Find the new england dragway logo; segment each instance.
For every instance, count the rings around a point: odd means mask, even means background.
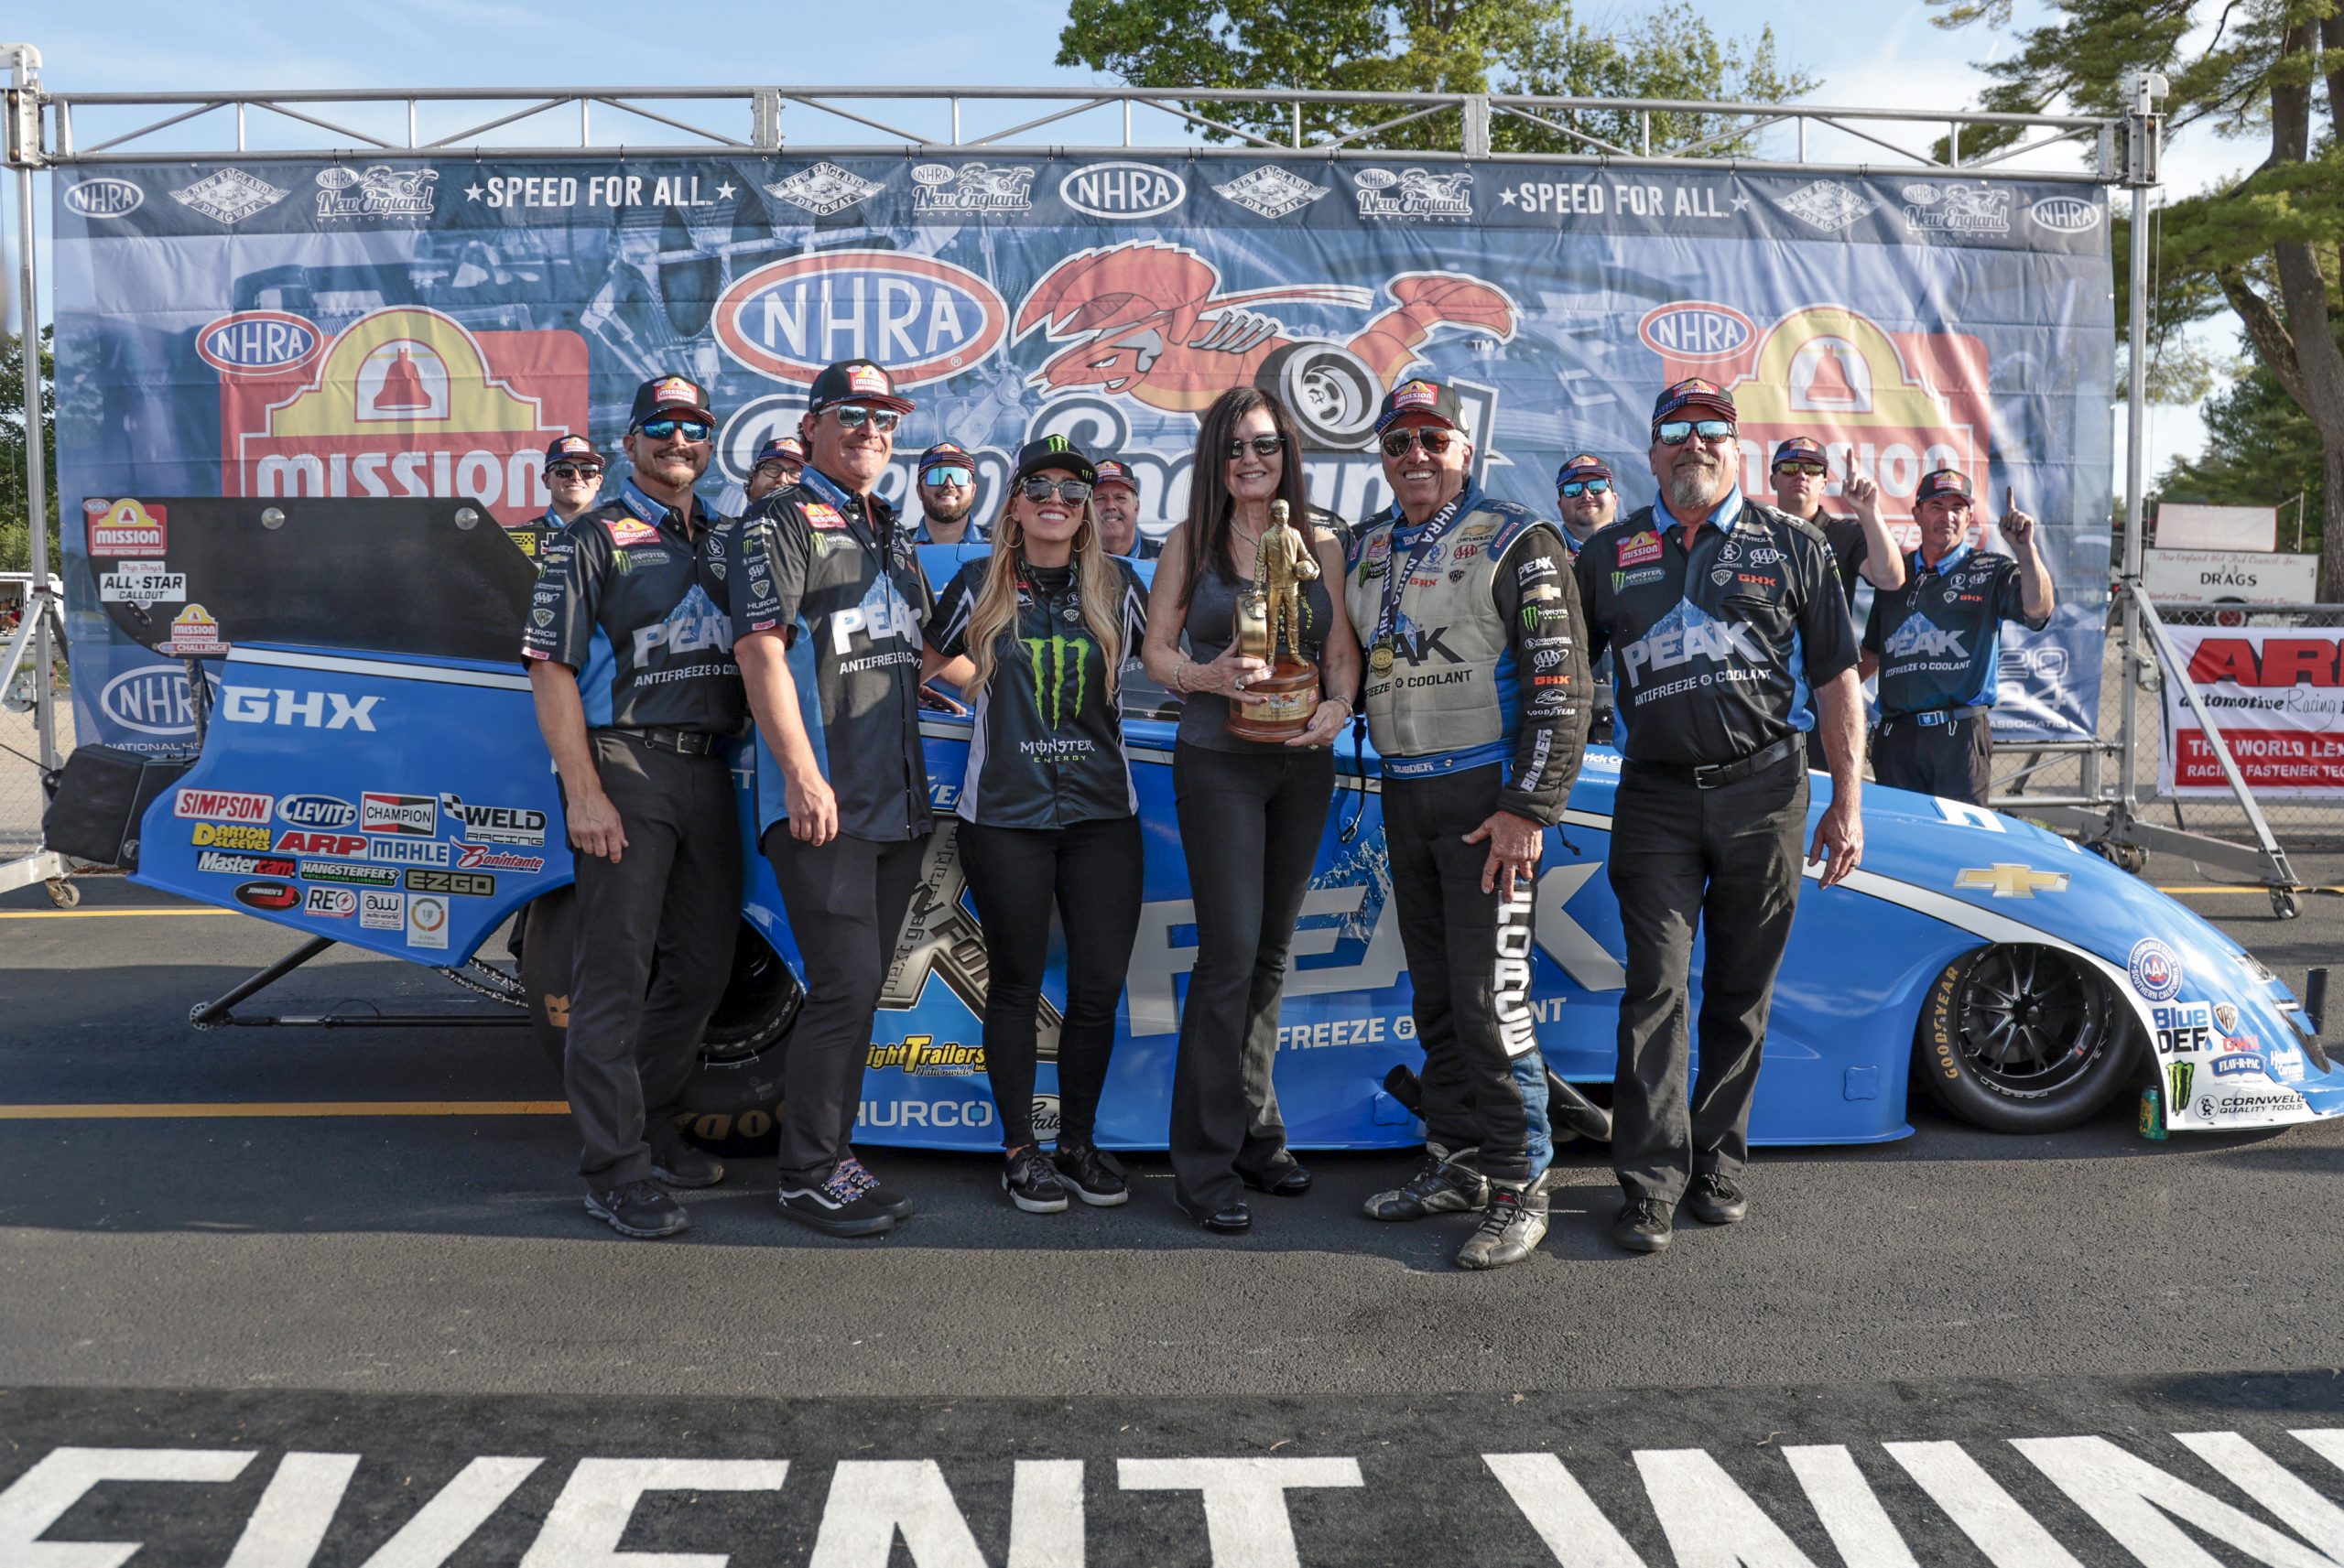
[[[1280,385],[1319,409],[1322,424],[1363,441],[1381,397],[1420,359],[1418,351],[1443,326],[1465,329],[1503,341],[1512,339],[1519,319],[1517,307],[1503,288],[1477,277],[1449,272],[1403,272],[1382,286],[1389,305],[1378,310],[1375,290],[1349,285],[1294,284],[1222,293],[1220,269],[1191,248],[1154,241],[1139,241],[1070,255],[1041,277],[1018,308],[1012,336],[1020,339],[1038,330],[1050,341],[1069,343],[1029,377],[1047,395],[1087,392],[1126,397],[1165,413],[1199,413],[1231,384]],[[1297,331],[1263,308],[1284,305],[1373,312],[1342,341]]]
[[[979,162],[956,167],[939,163],[915,165],[910,171],[916,189],[914,211],[923,216],[975,215],[992,213],[1026,213],[1033,208],[1030,187],[1036,171],[1031,165],[990,165]]]
[[[992,356],[1004,342],[1007,304],[987,281],[962,267],[931,257],[879,250],[843,250],[798,255],[757,268],[736,279],[719,298],[713,317],[715,336],[725,353],[746,369],[771,379],[808,385],[823,367],[841,359],[867,358],[886,368],[899,391],[957,375]]]
[[[1915,232],[2007,235],[2011,222],[2012,197],[2009,190],[1980,184],[1915,182],[1903,186],[1900,192],[1906,203],[1902,212],[1907,227]]]
[[[364,315],[320,348],[297,357],[298,332],[250,344],[257,360],[282,353],[285,365],[239,363],[246,341],[217,330],[236,325],[235,317],[213,324],[196,349],[221,370],[222,493],[229,496],[413,497],[464,498],[483,504],[502,523],[526,523],[550,503],[542,478],[543,450],[554,438],[586,425],[587,352],[582,340],[568,330],[474,332],[441,312],[420,307],[396,307]]]
[[[429,218],[433,212],[434,188],[439,176],[437,169],[375,165],[360,171],[336,164],[320,171],[314,178],[318,186],[317,216],[322,221],[356,219]]]
[[[1361,218],[1462,221],[1473,217],[1470,189],[1475,176],[1464,171],[1432,171],[1413,167],[1398,172],[1373,167],[1351,175]]]

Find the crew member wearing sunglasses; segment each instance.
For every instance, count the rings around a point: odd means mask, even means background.
[[[1589,676],[1570,560],[1557,528],[1523,506],[1490,498],[1479,488],[1454,387],[1420,379],[1402,383],[1384,398],[1376,427],[1394,505],[1359,528],[1345,589],[1352,622],[1366,647],[1365,722],[1382,760],[1384,819],[1393,897],[1413,984],[1416,1034],[1426,1054],[1419,1107],[1427,1130],[1425,1160],[1406,1183],[1367,1199],[1367,1217],[1389,1222],[1478,1210],[1479,1222],[1455,1257],[1460,1267],[1483,1270],[1523,1260],[1548,1226],[1543,1176],[1552,1158],[1548,1081],[1527,999],[1532,890],[1546,829],[1559,821],[1586,744]]]
[[[986,542],[988,530],[971,516],[976,495],[975,458],[957,444],[948,441],[932,446],[923,455],[917,469],[916,491],[923,516],[912,534],[914,543],[921,545],[957,545]]]
[[[732,973],[743,870],[727,743],[748,719],[724,600],[732,537],[693,492],[711,457],[714,421],[704,389],[683,376],[661,376],[638,389],[624,446],[633,471],[612,502],[580,514],[544,545],[523,647],[540,728],[558,772],[575,866],[578,925],[565,1054],[565,1088],[581,1138],[586,1210],[628,1237],[668,1236],[688,1227],[689,1217],[663,1187],[706,1187],[722,1179],[723,1166],[676,1135],[678,1103],[708,1021]],[[556,495],[591,492],[602,467],[581,438],[548,465]]]
[[[549,498],[548,509],[537,519],[506,529],[507,535],[533,560],[540,558],[544,545],[597,503],[605,464],[589,438],[574,434],[559,437],[547,447],[543,473]]]
[[[851,1237],[884,1235],[910,1212],[909,1199],[875,1181],[849,1145],[878,1001],[932,825],[918,719],[921,683],[944,662],[925,649],[920,632],[932,602],[909,535],[874,489],[891,462],[898,421],[915,406],[872,360],[834,362],[815,377],[800,429],[809,456],[798,485],[765,497],[741,522],[730,603],[743,680],[757,725],[757,826],[804,961],[808,997],[794,1026],[785,1072],[778,1161],[782,1210],[824,1234]]]
[[[1587,614],[1589,656],[1612,652],[1623,765],[1615,798],[1608,874],[1621,909],[1627,958],[1613,1106],[1612,1159],[1625,1198],[1611,1234],[1622,1249],[1651,1253],[1669,1245],[1680,1201],[1706,1224],[1733,1224],[1746,1215],[1747,1130],[1774,981],[1788,937],[1800,881],[1800,839],[1810,792],[1803,732],[1818,722],[1808,703],[1818,703],[1834,792],[1807,855],[1826,861],[1821,886],[1840,882],[1861,860],[1861,708],[1854,633],[1829,545],[1814,526],[1742,496],[1735,403],[1716,383],[1692,378],[1665,388],[1654,406],[1649,463],[1660,489],[1656,502],[1598,533],[1580,552],[1575,571]],[[1695,931],[1706,935],[1698,1077],[1688,1096],[1687,980]]]
[[[1594,532],[1616,520],[1620,494],[1609,466],[1593,454],[1580,454],[1565,461],[1557,475],[1557,514],[1563,527],[1563,544],[1574,560]]]
[[[798,482],[804,463],[804,444],[798,436],[783,436],[769,439],[760,448],[746,487],[747,501],[753,504],[777,492]]]
[[[1851,618],[1860,581],[1868,581],[1883,593],[1900,589],[1905,580],[1903,554],[1880,514],[1878,485],[1868,476],[1853,470],[1843,492],[1856,516],[1841,517],[1828,514],[1823,506],[1831,481],[1828,450],[1817,438],[1797,435],[1780,441],[1774,455],[1770,477],[1778,509],[1816,526],[1832,548]],[[1829,771],[1820,729],[1809,732],[1807,743],[1809,768],[1815,771]]]
[[[1006,1155],[1001,1184],[1016,1208],[1036,1214],[1065,1211],[1070,1194],[1089,1206],[1121,1206],[1129,1195],[1120,1164],[1095,1147],[1094,1125],[1141,908],[1144,847],[1119,713],[1118,675],[1145,633],[1145,595],[1130,563],[1107,555],[1093,503],[1098,470],[1062,435],[1036,439],[1021,451],[990,554],[964,561],[940,595],[925,635],[974,708],[974,734],[956,808],[958,849],[983,932],[989,968],[982,1046]],[[1066,1003],[1054,1050],[1061,1119],[1053,1155],[1042,1153],[1033,1117],[1040,999],[1055,907],[1065,932]]]

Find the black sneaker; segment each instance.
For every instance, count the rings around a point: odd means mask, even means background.
[[[1481,1173],[1462,1162],[1479,1151],[1471,1148],[1452,1153],[1439,1145],[1427,1142],[1425,1156],[1416,1172],[1397,1189],[1379,1193],[1368,1198],[1363,1209],[1369,1218],[1389,1221],[1415,1220],[1433,1214],[1470,1212],[1483,1207],[1488,1200],[1489,1184]]]
[[[1027,1213],[1052,1214],[1064,1212],[1069,1205],[1067,1191],[1053,1165],[1036,1145],[1027,1144],[1006,1157],[1001,1178],[1002,1186],[1016,1207]]]
[[[1654,1254],[1666,1249],[1673,1238],[1673,1206],[1651,1195],[1628,1197],[1610,1230],[1614,1242],[1627,1250]]]
[[[1100,1150],[1089,1141],[1071,1141],[1061,1137],[1050,1160],[1065,1188],[1088,1206],[1114,1206],[1127,1203],[1129,1193],[1123,1169],[1112,1154]]]
[[[898,1220],[908,1217],[913,1212],[913,1202],[908,1195],[884,1184],[860,1162],[859,1158],[851,1152],[840,1160],[837,1169],[848,1174],[881,1209]]]
[[[1534,1183],[1528,1189],[1494,1182],[1479,1227],[1456,1255],[1457,1265],[1467,1270],[1486,1270],[1517,1262],[1528,1257],[1547,1233],[1549,1199],[1543,1187]]]
[[[1745,1217],[1749,1207],[1749,1195],[1730,1178],[1711,1173],[1696,1176],[1685,1200],[1685,1207],[1698,1219],[1711,1226],[1724,1226],[1738,1223]]]
[[[836,1168],[820,1184],[801,1187],[783,1186],[779,1193],[779,1206],[786,1215],[824,1234],[849,1238],[885,1235],[898,1223],[849,1172]]]
[[[629,1183],[614,1189],[588,1192],[583,1202],[586,1211],[626,1237],[655,1239],[678,1234],[689,1229],[691,1220],[683,1207],[657,1184],[648,1180]]]
[[[678,1138],[667,1147],[654,1151],[652,1172],[655,1180],[668,1186],[688,1189],[706,1188],[722,1183],[726,1169],[716,1158],[705,1151]]]

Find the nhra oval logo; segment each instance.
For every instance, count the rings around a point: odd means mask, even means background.
[[[955,265],[930,257],[878,250],[845,250],[798,256],[758,268],[735,281],[719,300],[714,316],[715,335],[727,354],[747,369],[776,380],[809,385],[823,367],[836,361],[864,357],[886,368],[898,390],[951,377],[982,362],[1003,344],[1009,317],[1005,301],[984,279]]]
[[[2175,999],[2182,986],[2184,971],[2181,960],[2170,947],[2156,938],[2143,938],[2132,946],[2128,958],[2128,971],[2134,989],[2147,1000],[2159,1003]]]
[[[144,201],[144,189],[129,180],[112,176],[85,181],[66,189],[62,198],[64,206],[71,211],[84,218],[110,220],[123,217],[138,209]]]
[[[100,692],[98,707],[103,717],[126,730],[160,737],[192,736],[195,727],[187,678],[179,667],[153,665],[126,671],[109,681]],[[207,674],[215,704],[221,692],[218,676]]]
[[[233,313],[212,321],[197,334],[194,346],[199,356],[213,368],[229,374],[277,373],[297,369],[314,358],[325,341],[321,330],[301,317],[277,310],[252,310]]]
[[[1067,205],[1079,212],[1102,219],[1127,221],[1161,216],[1181,206],[1188,191],[1184,178],[1176,172],[1152,165],[1124,161],[1112,161],[1079,168],[1060,180],[1059,194]]]
[[[1666,358],[1677,360],[1718,359],[1731,355],[1749,343],[1755,331],[1754,324],[1742,313],[1727,306],[1707,302],[1685,301],[1661,306],[1646,313],[1639,322],[1638,334],[1646,346]]]
[[[332,829],[349,827],[358,819],[358,810],[354,805],[340,798],[322,795],[306,794],[283,796],[277,804],[276,812],[280,819],[301,827],[314,829]]]
[[[2037,225],[2056,232],[2072,233],[2086,232],[2099,226],[2103,212],[2097,202],[2072,196],[2051,196],[2036,200],[2029,208],[2030,216]]]

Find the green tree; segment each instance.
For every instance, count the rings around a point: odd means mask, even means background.
[[[1771,27],[1748,39],[1720,38],[1690,0],[1677,0],[1631,27],[1609,30],[1580,22],[1568,0],[1071,0],[1057,63],[1106,72],[1133,86],[1333,91],[1405,94],[1515,94],[1780,103],[1810,91],[1816,81],[1780,61]],[[1753,140],[1731,116],[1656,113],[1650,127],[1655,149],[1714,136],[1709,157],[1748,153]],[[1288,105],[1201,100],[1184,104],[1195,113],[1269,139],[1286,143],[1297,128]],[[1299,126],[1306,143],[1343,136],[1409,112],[1393,104],[1305,104]],[[1502,153],[1592,151],[1552,124],[1501,114],[1492,123],[1492,149]],[[1642,134],[1635,114],[1557,111],[1545,118],[1632,150]],[[1440,114],[1377,134],[1376,145],[1405,150],[1458,146],[1456,115]]]
[[[24,367],[21,337],[0,338],[0,571],[28,570],[30,539],[26,465],[27,452],[23,407]],[[47,507],[51,570],[61,570],[53,487],[56,470],[54,364],[50,329],[42,329],[39,351],[40,404],[45,470],[52,490]]]
[[[2203,406],[2208,441],[2200,455],[2173,462],[2157,481],[2158,499],[2199,503],[2277,506],[2281,512],[2279,536],[2283,547],[2293,548],[2295,500],[2306,496],[2305,548],[2320,550],[2326,487],[2318,431],[2267,370],[2257,364]]]
[[[2156,319],[2166,328],[2228,309],[2236,314],[2257,366],[2306,418],[2318,441],[2325,511],[2320,582],[2323,600],[2344,599],[2344,347],[2337,333],[2344,279],[2344,7],[2323,0],[2051,0],[2053,20],[2021,33],[2014,53],[1984,68],[1996,81],[1982,97],[1987,110],[2036,112],[2056,107],[2101,114],[2124,111],[2126,72],[2147,68],[2168,77],[2170,127],[2197,126],[2262,147],[2262,161],[2233,183],[2176,201],[2164,214],[2156,260],[2160,275],[2180,297],[2158,302]],[[1932,0],[1940,26],[2010,26],[2013,0]],[[1964,134],[1966,154],[2009,144],[2011,135]]]

